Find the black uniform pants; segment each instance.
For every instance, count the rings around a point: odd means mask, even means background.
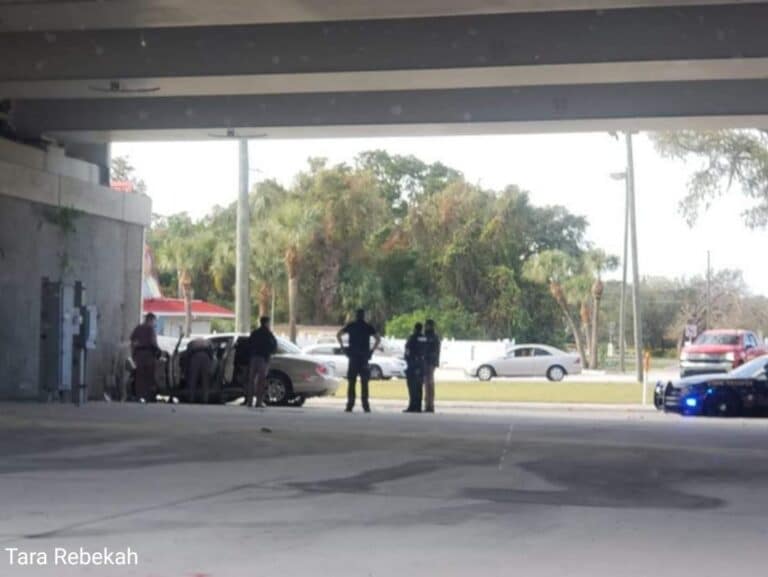
[[[207,352],[203,351],[197,351],[192,354],[189,363],[189,369],[187,374],[188,388],[188,402],[193,403],[197,402],[197,387],[199,383],[202,387],[202,403],[208,404],[212,360]]]
[[[157,381],[156,377],[157,365],[157,357],[153,350],[147,348],[145,349],[138,349],[133,353],[133,358],[136,368],[133,394],[136,400],[144,398],[146,402],[154,399],[157,393]]]
[[[369,381],[370,377],[369,360],[367,355],[350,355],[348,373],[347,409],[351,409],[355,406],[356,392],[356,382],[359,375],[361,383],[361,400],[364,410],[369,410]]]
[[[409,395],[409,400],[408,411],[421,411],[422,401],[422,394],[424,379],[423,367],[420,364],[416,366],[409,366],[406,371],[406,376]]]

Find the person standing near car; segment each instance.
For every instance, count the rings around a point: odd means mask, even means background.
[[[361,383],[361,400],[363,409],[366,413],[370,412],[369,397],[369,382],[370,378],[369,365],[370,358],[379,345],[381,340],[375,328],[365,321],[365,309],[357,309],[355,320],[342,328],[337,334],[337,340],[349,359],[348,377],[348,388],[346,412],[352,412],[356,401],[356,382],[359,375]],[[343,336],[348,336],[348,346],[344,349]],[[376,341],[371,349],[371,337]]]
[[[205,339],[199,338],[191,341],[187,346],[187,353],[188,351],[186,380],[188,393],[188,402],[193,403],[197,402],[197,385],[202,386],[202,404],[208,404],[211,372],[213,357],[213,349],[209,341]]]
[[[405,346],[405,360],[407,364],[406,373],[407,384],[409,396],[409,406],[402,412],[409,413],[421,413],[423,378],[424,380],[426,338],[423,333],[423,324],[416,322],[413,332],[408,339]]]
[[[277,351],[277,341],[270,328],[271,321],[269,317],[264,316],[260,318],[260,326],[252,332],[249,338],[249,347],[250,359],[249,376],[245,393],[245,405],[251,407],[253,403],[255,384],[256,407],[264,407],[264,399],[270,359]]]
[[[441,339],[437,333],[434,320],[428,319],[425,324],[425,333],[424,374],[423,378],[424,386],[424,411],[430,413],[434,413],[435,385],[435,370],[440,366]]]
[[[136,399],[142,402],[154,399],[157,392],[156,372],[157,366],[157,361],[160,351],[157,341],[156,328],[156,316],[152,313],[148,313],[145,317],[144,322],[135,327],[130,336],[131,354],[135,366],[134,395]]]

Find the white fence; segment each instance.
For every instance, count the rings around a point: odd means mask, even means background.
[[[515,344],[515,340],[481,341],[473,341],[444,339],[442,343],[441,362],[441,368],[458,369],[464,369],[478,362],[504,355],[509,348]],[[300,348],[320,343],[328,343],[335,342],[335,334],[322,335],[306,333],[298,333],[297,338],[297,344]],[[382,343],[386,353],[400,355],[404,352],[405,339],[383,338]],[[286,338],[288,335],[279,335]]]

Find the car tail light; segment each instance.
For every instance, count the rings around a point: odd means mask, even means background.
[[[315,366],[315,372],[320,376],[325,376],[329,374],[329,369],[326,365],[319,364]]]
[[[575,364],[580,364],[581,360],[578,356],[575,360]]]

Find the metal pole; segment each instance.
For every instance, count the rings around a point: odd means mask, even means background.
[[[710,318],[711,296],[711,267],[710,252],[708,249],[707,254],[707,261],[706,284],[706,307],[705,326],[705,330],[709,330],[711,328],[710,326],[711,316]]]
[[[249,204],[249,172],[248,143],[247,139],[239,139],[239,191],[237,205],[236,234],[236,274],[235,297],[235,330],[239,333],[246,333],[250,331],[250,295],[249,262],[250,249],[249,242],[249,227],[250,223]]]
[[[634,340],[636,352],[637,380],[640,384],[644,382],[643,351],[643,340],[642,336],[639,267],[638,260],[636,214],[635,197],[634,162],[633,157],[632,134],[629,130],[626,134],[627,156],[628,165],[627,170],[627,176],[629,196],[630,233],[631,241],[632,263],[632,290],[634,333]]]
[[[626,371],[625,360],[625,337],[626,333],[625,322],[626,312],[625,308],[626,298],[628,246],[629,212],[629,171],[625,172],[625,196],[624,227],[623,250],[621,295],[620,293],[619,346],[620,370],[622,373]]]

